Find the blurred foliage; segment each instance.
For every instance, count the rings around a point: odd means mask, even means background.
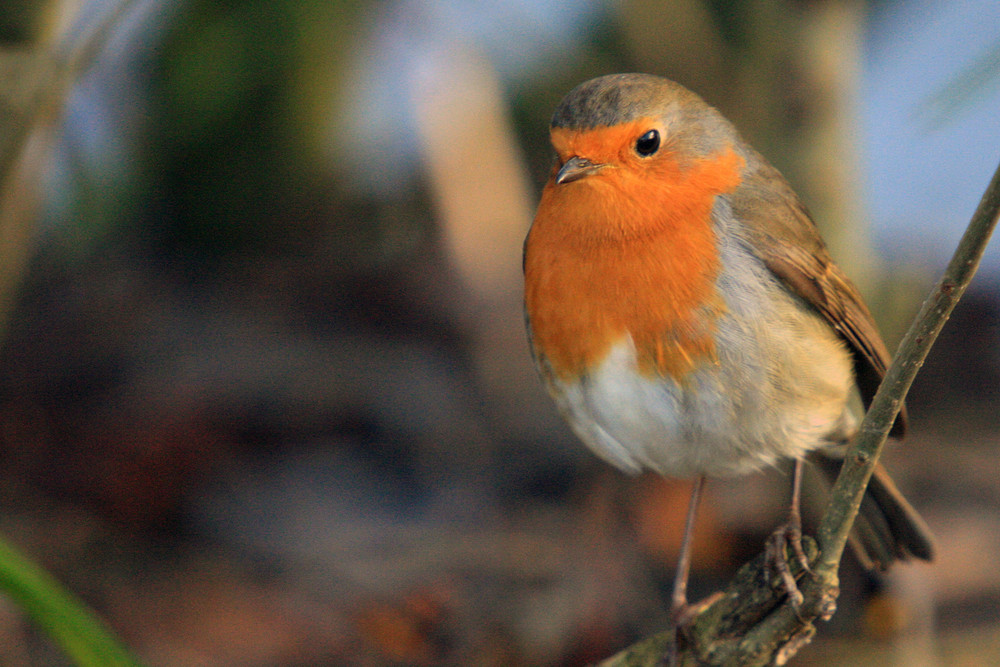
[[[177,3],[163,31],[152,31],[148,55],[136,62],[143,70],[139,127],[131,147],[135,161],[121,180],[108,182],[92,177],[78,156],[71,165],[76,186],[74,230],[66,230],[76,252],[104,242],[138,239],[150,255],[193,267],[249,253],[299,253],[335,245],[346,263],[365,265],[415,249],[414,242],[433,233],[420,181],[397,184],[401,193],[392,203],[339,189],[344,170],[363,167],[364,155],[339,155],[331,162],[324,133],[339,131],[331,122],[352,94],[344,74],[359,55],[358,47],[385,4],[360,1],[274,0],[265,3],[236,0],[189,0]],[[801,60],[797,33],[808,15],[796,3],[778,0],[759,3],[712,1],[699,14],[696,1],[679,2],[672,13],[689,14],[702,33],[716,36],[720,55],[678,65],[670,60],[674,37],[667,27],[663,58],[650,62],[628,16],[645,3],[632,2],[624,9],[608,5],[577,42],[568,63],[539,71],[508,88],[513,118],[532,182],[539,189],[549,167],[551,151],[546,138],[548,115],[562,94],[580,80],[608,71],[659,70],[690,85],[704,83],[706,96],[747,129],[752,138],[808,193],[810,181],[797,166],[796,150],[808,137],[810,88],[804,71],[794,65]]]
[[[0,0],[0,43],[8,46],[16,44],[23,44],[36,40],[47,22],[54,0]]]
[[[139,664],[108,630],[102,621],[98,618],[74,596],[66,591],[52,576],[0,539],[0,589],[18,603],[24,611],[60,645],[79,667],[131,667]]]
[[[89,65],[95,49],[102,47],[108,30],[113,27],[118,14],[113,12],[110,20],[85,38],[63,50],[56,47],[43,28],[50,21],[54,3],[5,3],[0,6],[0,133],[0,289],[0,345],[4,342],[7,320],[30,250],[39,194],[34,177],[46,155],[41,150],[29,151],[29,142],[50,130],[49,124],[60,115],[63,104],[79,73]],[[17,604],[78,665],[85,666],[137,664],[95,612],[34,561],[0,538],[0,590]]]
[[[142,175],[138,193],[139,200],[148,199],[153,207],[152,218],[135,227],[175,259],[185,255],[207,259],[229,253],[294,251],[309,245],[330,221],[359,243],[369,231],[362,225],[347,225],[360,215],[337,214],[341,203],[325,181],[312,134],[322,125],[317,118],[301,118],[318,103],[328,115],[338,96],[341,70],[362,3],[280,0],[272,2],[188,2],[162,37],[160,58],[154,62],[149,83],[149,114],[143,130]],[[319,68],[326,73],[321,81],[314,74]]]
[[[616,521],[645,506],[655,527],[677,502],[657,502],[595,483],[592,462],[553,421],[532,423],[533,431],[511,424],[530,420],[496,406],[527,405],[538,408],[536,377],[511,379],[520,403],[500,401],[470,369],[474,354],[492,355],[504,370],[527,353],[518,340],[489,338],[494,313],[472,310],[443,249],[432,187],[418,156],[413,169],[380,194],[351,185],[350,172],[368,167],[364,146],[350,154],[331,147],[345,131],[336,118],[364,94],[357,75],[380,24],[397,21],[416,32],[422,2],[187,0],[157,4],[141,26],[98,57],[74,100],[54,179],[60,188],[43,227],[32,226],[21,250],[35,254],[7,350],[0,350],[0,452],[6,476],[93,519],[95,515],[124,531],[110,541],[111,558],[83,539],[39,537],[40,547],[56,567],[79,573],[72,585],[103,603],[123,593],[133,595],[112,620],[160,651],[198,637],[215,649],[217,623],[245,627],[231,610],[255,590],[266,621],[233,644],[255,646],[247,637],[262,626],[269,633],[285,612],[272,603],[285,594],[294,613],[288,636],[304,630],[317,655],[358,655],[342,618],[345,589],[378,613],[362,614],[360,634],[390,634],[413,621],[444,655],[457,650],[470,627],[495,634],[492,645],[530,662],[531,650],[560,649],[558,641],[525,641],[524,609],[534,609],[552,627],[551,608],[568,608],[565,630],[597,657],[655,621],[667,552],[648,558],[650,571],[634,567],[643,547]],[[814,202],[851,193],[805,159],[826,130],[846,153],[852,149],[843,127],[829,121],[843,95],[840,82],[819,75],[809,48],[817,18],[844,8],[848,33],[864,2],[677,0],[603,3],[561,49],[513,77],[498,73],[531,185],[539,190],[552,164],[547,120],[561,96],[581,80],[615,70],[662,73],[704,93]],[[285,554],[262,566],[257,551],[234,549],[248,573],[220,578],[218,542],[245,545],[262,517],[316,531],[306,566],[287,554],[281,533],[263,546]],[[416,591],[458,591],[448,602],[466,615],[427,623],[421,598],[349,580],[356,563],[336,557],[396,565],[379,574]],[[51,31],[42,3],[0,0],[0,39],[20,44]],[[449,514],[436,525],[429,507],[436,502],[474,514],[486,544],[477,560]],[[377,553],[327,552],[355,523],[379,534]],[[190,540],[201,579],[165,567],[150,575],[150,559],[173,557]],[[705,529],[702,541],[717,558],[730,556],[734,534],[721,518]],[[226,516],[217,506],[229,499],[242,513],[206,539],[196,512]],[[496,496],[515,540],[541,535],[536,552],[510,549],[509,535],[492,524]],[[296,513],[304,495],[312,503],[358,499],[340,512]],[[253,664],[314,664],[289,658],[301,647],[279,647]],[[814,205],[817,218],[830,229],[850,221],[850,215]],[[619,493],[633,506],[616,516],[594,508]],[[611,621],[623,589],[643,601]],[[849,65],[853,42],[825,42],[816,51],[844,54]],[[582,568],[565,568],[571,549],[594,550]],[[172,637],[156,608],[177,604]],[[308,452],[302,480],[289,473],[288,462]],[[393,498],[393,515],[366,513],[371,504]],[[391,90],[392,104],[411,105],[410,90]],[[92,568],[118,568],[104,589]],[[94,152],[122,150],[112,169]],[[979,86],[993,61],[986,58],[970,80]],[[31,118],[61,126],[61,111]],[[608,586],[580,603],[588,585]],[[290,594],[287,579],[308,570]],[[0,116],[1,146],[12,137]],[[422,569],[446,561],[447,574]],[[992,376],[985,370],[971,379],[985,385]],[[112,120],[94,133],[88,122]]]
[[[706,0],[705,4],[714,19],[715,24],[724,41],[733,47],[734,49],[749,46],[749,28],[753,3],[745,2],[734,2],[730,0]]]

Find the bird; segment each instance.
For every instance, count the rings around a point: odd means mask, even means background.
[[[581,83],[564,96],[551,117],[550,138],[556,157],[523,246],[524,309],[531,354],[545,387],[573,431],[597,456],[626,473],[654,472],[666,477],[694,479],[673,587],[670,616],[677,626],[689,621],[697,607],[687,601],[693,523],[706,478],[732,478],[794,461],[788,519],[768,540],[768,552],[794,601],[802,602],[784,556],[786,544],[807,569],[801,545],[800,491],[804,462],[808,457],[833,476],[891,360],[873,317],[854,284],[834,262],[808,211],[781,173],[746,142],[720,112],[681,84],[648,73],[604,75]],[[934,541],[925,522],[879,465],[866,491],[852,542],[864,566],[885,569],[897,559],[933,559]],[[908,425],[904,405],[890,434],[901,439]]]

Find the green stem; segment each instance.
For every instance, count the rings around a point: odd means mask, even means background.
[[[0,538],[0,591],[8,595],[81,667],[111,667],[139,665],[92,610],[60,585],[53,577],[6,542]]]
[[[817,531],[817,540],[822,548],[817,570],[827,575],[835,573],[868,482],[878,461],[884,442],[914,379],[942,328],[976,272],[984,251],[1000,216],[1000,166],[998,166],[964,235],[941,279],[923,305],[899,347],[894,359],[861,424],[858,435],[848,452],[841,472],[832,490],[830,503]]]

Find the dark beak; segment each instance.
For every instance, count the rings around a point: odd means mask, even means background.
[[[592,162],[586,158],[575,156],[567,160],[561,167],[556,175],[555,180],[555,184],[563,184],[575,181],[596,172],[606,165]]]

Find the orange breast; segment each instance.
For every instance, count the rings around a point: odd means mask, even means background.
[[[551,179],[545,188],[525,249],[525,305],[529,317],[535,351],[546,359],[558,378],[572,380],[600,363],[614,345],[630,335],[636,348],[640,373],[682,379],[697,363],[714,356],[713,325],[724,306],[714,287],[720,266],[710,217],[715,195],[737,187],[743,160],[731,149],[682,166],[668,157],[636,168],[628,164],[616,165],[572,183],[556,186]],[[587,135],[609,129],[576,133],[575,140],[595,140]]]

